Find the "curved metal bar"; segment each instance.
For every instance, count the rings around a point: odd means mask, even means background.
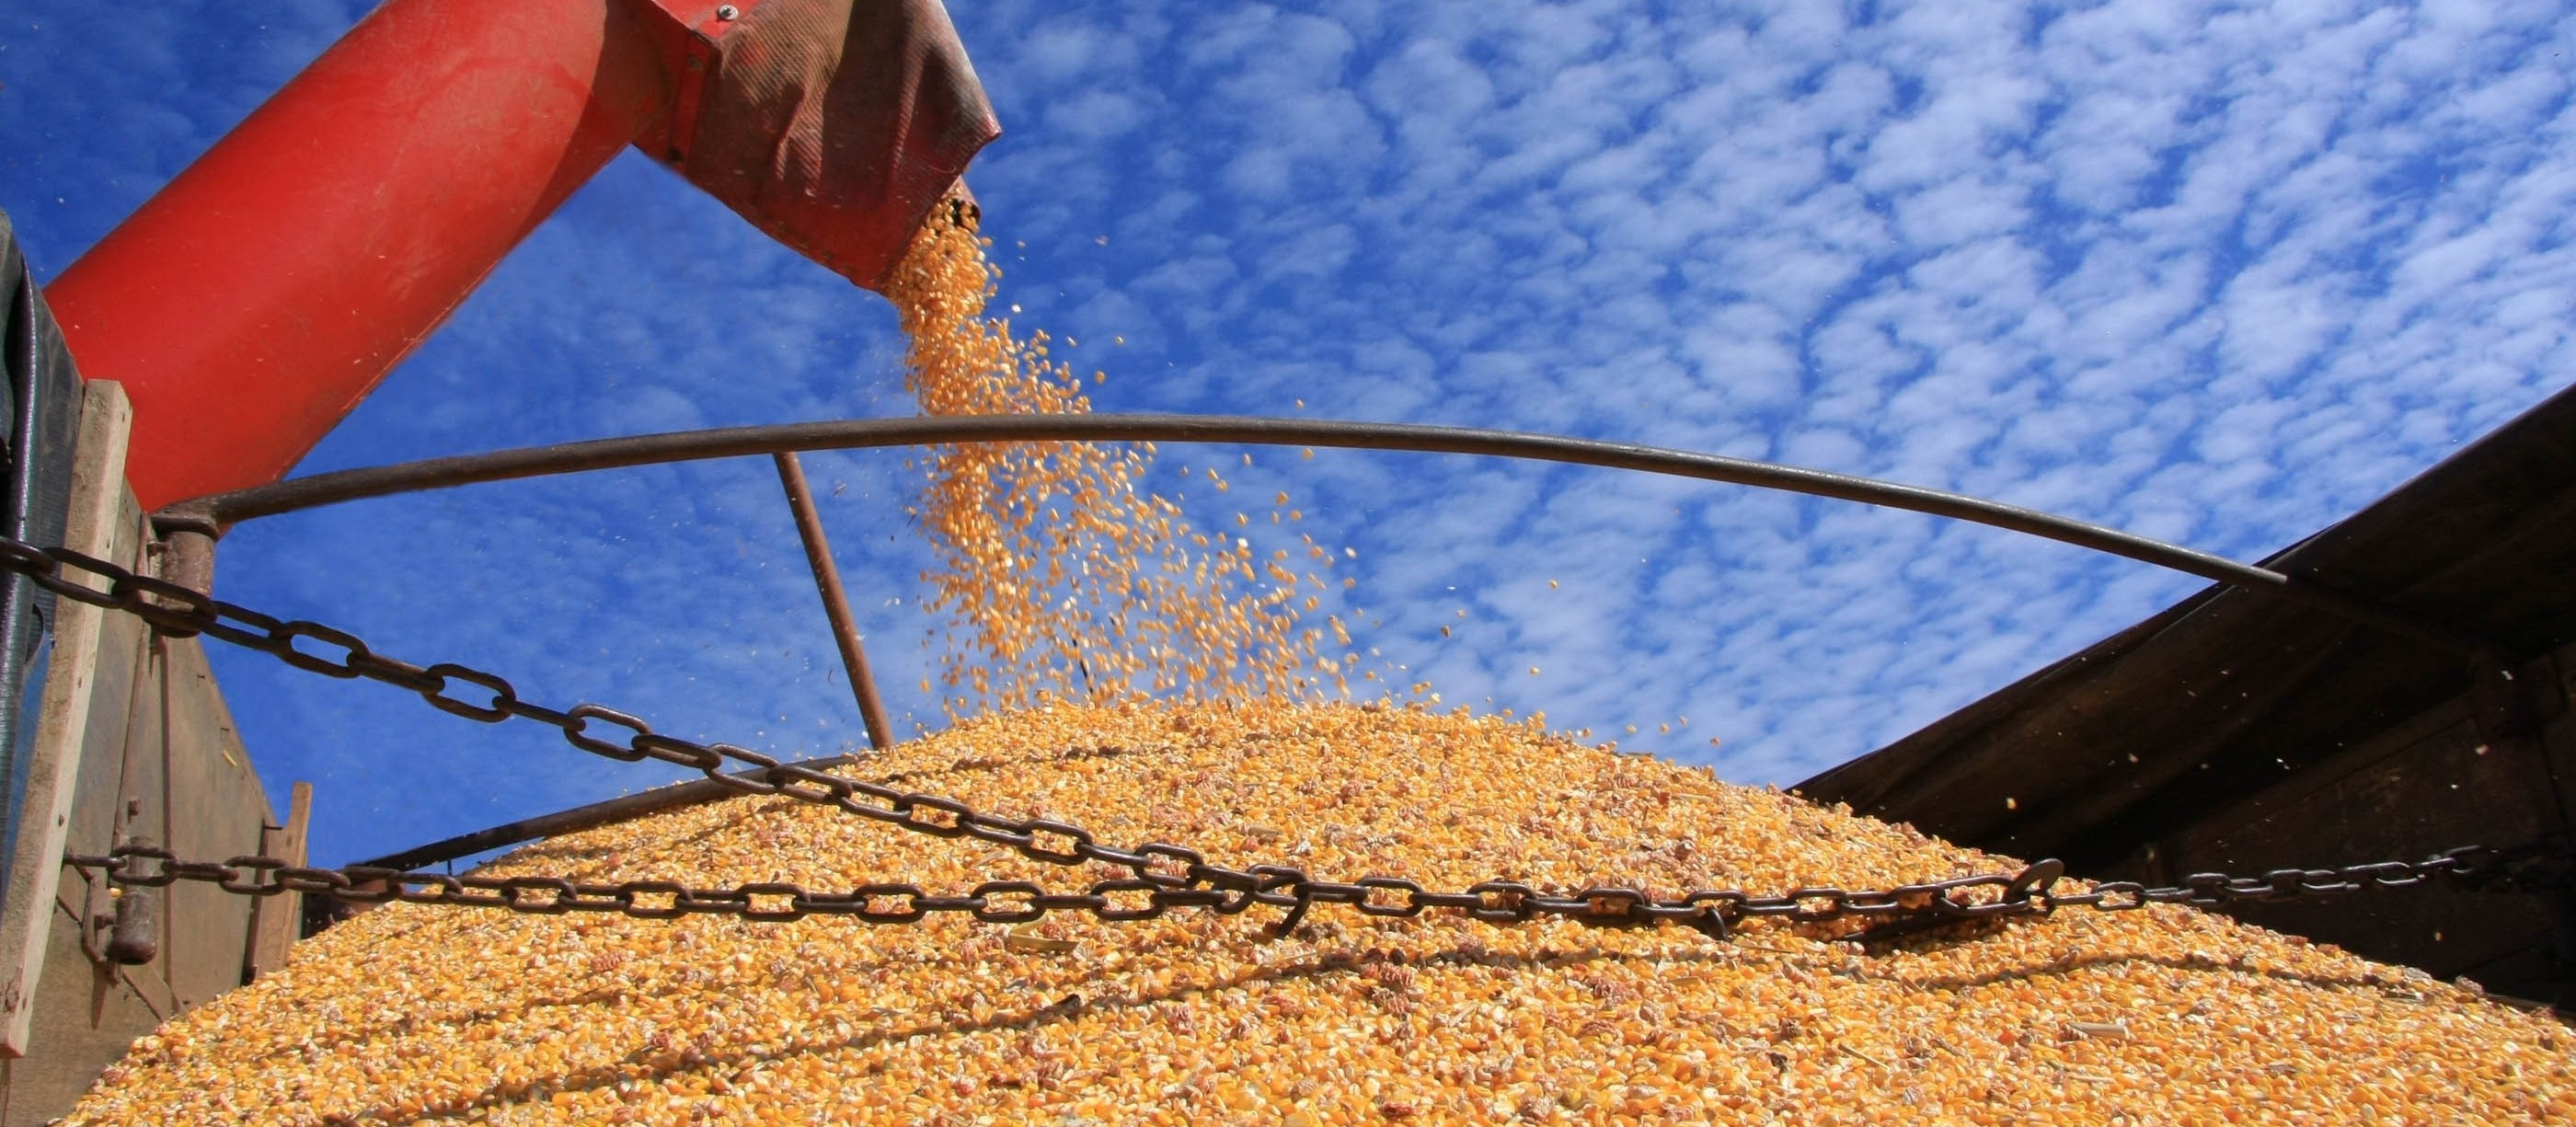
[[[740,427],[593,440],[326,473],[176,503],[155,514],[156,524],[225,527],[243,521],[362,499],[496,481],[672,462],[807,451],[1000,442],[1174,442],[1326,447],[1492,456],[1629,470],[1783,491],[1895,508],[1976,523],[2128,558],[2310,606],[2399,634],[2485,658],[2503,657],[2502,647],[2353,595],[2287,574],[2053,514],[1954,493],[1805,468],[1674,449],[1545,434],[1438,425],[1211,415],[1105,414],[908,417]]]

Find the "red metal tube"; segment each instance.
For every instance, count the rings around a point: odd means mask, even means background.
[[[128,477],[147,510],[175,499],[276,481],[460,303],[510,249],[639,134],[658,124],[673,96],[660,48],[625,0],[389,0],[46,288],[84,376],[122,381],[136,408]]]

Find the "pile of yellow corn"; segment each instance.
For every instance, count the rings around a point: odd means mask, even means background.
[[[1284,938],[1267,938],[1274,909],[1118,923],[1060,915],[1017,927],[940,914],[915,925],[533,915],[393,904],[298,946],[286,968],[168,1024],[107,1072],[70,1124],[242,1122],[930,1124],[1723,1123],[2477,1123],[2576,1119],[2568,1033],[2554,1021],[2487,1003],[2470,990],[2179,907],[2059,916],[1864,952],[1845,926],[1750,923],[1729,943],[1683,929],[1599,930],[1561,919],[1502,928],[1441,910],[1394,920],[1322,904]],[[1290,865],[1324,881],[1395,875],[1444,891],[1502,878],[1549,889],[1879,887],[2018,869],[2018,863],[1668,764],[1585,747],[1505,719],[1311,702],[1360,661],[1341,621],[1328,620],[1339,658],[1323,653],[1314,560],[1192,530],[1176,504],[1142,487],[1151,449],[1059,443],[932,450],[919,515],[938,555],[927,605],[953,627],[942,692],[956,728],[876,756],[848,774],[965,799],[988,813],[1074,822],[1114,847],[1167,840],[1223,866]],[[1077,892],[1126,868],[1056,868],[974,840],[938,840],[783,798],[737,798],[548,841],[493,865],[490,874],[729,885],[781,881],[824,892],[895,880],[948,896],[1000,879]],[[985,311],[998,276],[973,230],[943,221],[925,227],[890,287],[912,339],[907,384],[931,414],[1089,410],[1071,369]],[[1151,694],[1203,703],[1105,704]]]
[[[1132,925],[1059,917],[1019,929],[946,916],[903,927],[826,918],[767,925],[711,916],[667,922],[389,905],[298,946],[287,968],[168,1024],[107,1074],[69,1123],[291,1122],[1108,1124],[1537,1123],[2130,1123],[2474,1124],[2576,1120],[2568,1031],[2427,977],[2176,906],[2109,915],[2074,909],[1986,934],[1870,954],[1828,932],[1752,922],[1725,944],[1683,929],[1597,930],[1562,921],[1501,928],[1439,911],[1401,921],[1319,904],[1291,937],[1264,941],[1270,908],[1228,918],[1191,910]],[[1289,863],[1325,880],[1384,873],[1447,889],[1501,877],[1567,890],[1594,883],[1780,891],[1800,885],[1879,886],[2017,867],[2016,862],[1666,763],[1580,746],[1525,724],[1396,708],[1243,704],[1042,709],[985,718],[888,752],[850,771],[1016,817],[1044,815],[1090,827],[1106,845],[1161,840],[1198,847],[1216,864]],[[826,890],[900,879],[949,895],[988,879],[1031,879],[1067,891],[1127,871],[1051,867],[972,840],[940,841],[781,798],[739,798],[553,840],[510,857],[495,872],[717,884],[774,879]]]

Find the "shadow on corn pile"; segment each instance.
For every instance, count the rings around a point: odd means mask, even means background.
[[[305,1121],[552,1123],[1180,1123],[1956,1121],[2157,1122],[2477,1122],[2576,1117],[2569,1048],[2557,1024],[2398,969],[2170,904],[2114,914],[2065,911],[1970,938],[1918,936],[1873,955],[1834,928],[1749,922],[1727,943],[1678,928],[1598,930],[1560,919],[1501,928],[1449,913],[1387,920],[1320,904],[1291,936],[1267,941],[1265,908],[1232,918],[1191,910],[1127,924],[1057,917],[1015,928],[947,916],[915,925],[526,915],[397,905],[359,917],[300,947],[288,968],[169,1024],[100,1082],[69,1123]],[[1696,770],[1610,753],[1505,720],[1394,709],[1264,706],[1059,708],[974,721],[847,770],[957,796],[998,815],[1078,823],[1107,843],[1180,842],[1229,867],[1276,861],[1334,880],[1384,873],[1452,889],[1499,877],[1554,890],[1617,882],[1664,894],[1688,887],[1877,887],[2019,868],[2017,863]],[[824,890],[901,879],[940,895],[1003,879],[1071,889],[1127,870],[1047,865],[976,841],[928,839],[806,804],[748,797],[660,814],[523,849],[490,870],[585,880],[781,881]]]
[[[384,1105],[358,1114],[360,1120],[416,1124],[507,1106],[539,1088],[555,1093],[605,1090],[634,1079],[633,1065],[655,1075],[718,1075],[797,1054],[806,1055],[895,1043],[918,1037],[1018,1031],[1033,1034],[1069,1024],[1083,1016],[1186,999],[1263,982],[1322,980],[1341,974],[1364,981],[1389,981],[1391,976],[1370,974],[1379,967],[1479,966],[1504,971],[1577,968],[1603,962],[1642,963],[1647,957],[1600,951],[1547,952],[1531,957],[1451,950],[1414,961],[1400,952],[1373,952],[1365,956],[1330,955],[1316,962],[1251,971],[1225,980],[1152,993],[1089,997],[1073,993],[1051,1004],[970,1023],[930,1023],[869,1032],[838,1041],[793,1045],[778,1054],[758,1055],[689,1043],[649,1046],[627,1061],[489,1089],[470,1097],[412,1111]],[[1821,971],[1934,991],[1958,991],[2111,965],[2154,966],[2183,971],[2210,970],[2207,959],[2188,956],[2091,955],[1961,975],[1917,977],[1865,969]],[[2405,988],[2406,979],[2379,974],[2305,974],[2257,968],[2249,972],[2282,981],[2323,988],[2375,990],[2408,1003],[2423,1003],[2422,992]],[[625,997],[620,993],[532,1001],[529,1007],[594,1006],[614,1010]],[[1664,964],[1732,961],[1731,954],[1713,952],[1654,955],[1652,961]],[[1794,1024],[1765,1031],[1778,1042],[1796,1041],[1801,1031]],[[1046,1070],[1035,1069],[1018,1084],[1042,1083]],[[466,1021],[492,1020],[500,1013],[467,1014]],[[349,1044],[375,1035],[354,1032]],[[950,959],[918,964],[933,969]],[[882,1064],[863,1073],[882,1076]]]

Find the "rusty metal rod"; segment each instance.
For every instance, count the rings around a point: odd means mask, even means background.
[[[1830,472],[1704,453],[1565,436],[1437,425],[1206,415],[1110,414],[910,417],[739,427],[595,440],[326,473],[180,502],[155,513],[154,521],[213,521],[217,526],[355,500],[478,483],[662,463],[810,450],[878,448],[975,442],[1100,441],[1179,442],[1331,447],[1494,456],[1631,470],[1784,491],[1901,509],[2006,529],[2187,573],[2251,592],[2280,598],[2427,643],[2492,660],[2513,660],[2510,651],[2496,643],[2321,582],[2037,510],[1954,493]]]
[[[560,836],[668,810],[740,796],[744,791],[706,779],[697,779],[498,825],[355,863],[359,867],[417,870],[532,840]],[[834,756],[800,761],[794,765],[819,770],[863,761],[859,756]],[[763,770],[756,768],[733,773],[735,779],[760,779]]]
[[[894,743],[881,700],[864,653],[861,636],[850,610],[842,581],[797,453],[782,450],[772,455],[871,744],[880,751]]]

